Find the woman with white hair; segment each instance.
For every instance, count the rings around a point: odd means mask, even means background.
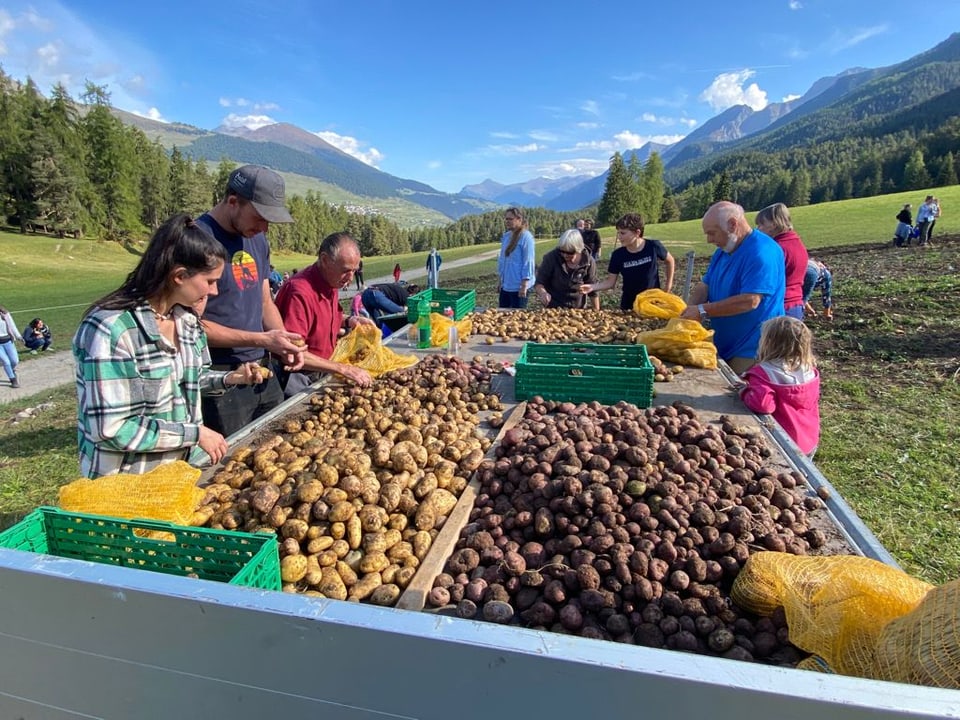
[[[595,292],[585,295],[580,290],[580,286],[585,283],[595,283],[597,279],[596,263],[591,254],[585,250],[583,239],[579,230],[572,229],[564,232],[559,238],[556,248],[546,253],[537,271],[534,289],[537,296],[546,307],[583,308],[587,306],[587,296],[593,308],[599,310],[600,306],[599,295]]]

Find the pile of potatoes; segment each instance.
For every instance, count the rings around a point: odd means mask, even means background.
[[[702,423],[692,408],[681,403],[642,410],[623,402],[614,405],[559,403],[535,398],[529,402],[524,419],[505,433],[494,460],[485,460],[477,474],[482,486],[469,521],[428,597],[429,606],[453,606],[459,616],[634,644],[793,666],[801,657],[789,642],[782,611],[769,618],[754,618],[731,603],[728,589],[751,553],[763,549],[802,554],[825,545],[824,531],[810,527],[808,512],[822,506],[819,498],[804,492],[800,475],[776,471],[766,464],[770,453],[759,433],[722,418],[719,424]]]
[[[665,320],[640,317],[634,313],[617,310],[543,308],[534,310],[503,310],[489,309],[472,314],[472,334],[485,337],[488,343],[513,339],[541,342],[624,344],[635,344],[639,333],[662,328],[667,324]]]
[[[649,359],[654,371],[654,382],[668,382],[672,381],[673,377],[683,371],[683,366],[675,364],[668,365],[659,358],[649,354]]]
[[[281,573],[284,591],[392,606],[414,574],[491,442],[479,427],[478,412],[502,408],[498,396],[489,390],[490,368],[453,358],[429,356],[413,367],[382,375],[371,387],[330,387],[310,398],[310,412],[284,421],[261,443],[236,450],[212,478],[196,523],[218,528],[276,532],[281,542]]]

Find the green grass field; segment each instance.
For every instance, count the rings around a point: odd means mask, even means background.
[[[960,497],[956,484],[956,458],[960,452],[960,432],[953,416],[960,400],[957,370],[960,359],[960,240],[936,245],[931,252],[885,248],[893,234],[894,216],[905,201],[917,207],[926,193],[918,192],[799,208],[793,212],[794,224],[809,247],[821,250],[836,274],[837,322],[816,325],[817,350],[824,379],[822,406],[824,439],[817,457],[818,465],[872,530],[910,573],[936,583],[960,576],[960,537],[956,520]],[[0,233],[0,304],[10,309],[21,326],[36,314],[44,317],[54,331],[55,347],[64,352],[88,303],[120,284],[138,257],[116,244]],[[33,398],[0,405],[0,528],[38,505],[55,502],[58,486],[76,477],[75,394],[70,384]],[[700,268],[712,248],[704,242],[698,221],[649,226],[646,235],[663,240],[679,261],[688,249],[697,252]],[[478,305],[494,302],[495,259],[466,267],[443,269],[441,279],[444,287],[478,287]],[[396,257],[370,258],[365,261],[366,278],[389,275],[398,260],[404,269],[423,268],[425,252]],[[936,234],[960,235],[960,217],[950,213],[960,206],[960,186],[937,190],[945,210]],[[314,260],[312,256],[280,254],[273,259],[279,269],[303,268]],[[444,263],[497,248],[491,244],[444,250]],[[14,413],[45,400],[53,404],[36,417],[13,423]],[[537,245],[538,257],[554,246],[554,238],[541,238]],[[604,227],[605,257],[614,244],[612,229]]]

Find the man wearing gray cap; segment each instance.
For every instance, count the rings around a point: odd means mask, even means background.
[[[214,369],[232,370],[249,361],[262,362],[268,352],[277,355],[289,370],[299,370],[303,362],[302,337],[286,331],[270,291],[270,249],[265,233],[270,223],[291,223],[293,219],[285,206],[285,183],[281,176],[268,168],[246,164],[231,172],[224,197],[215,207],[198,219],[226,249],[230,260],[217,285],[217,293],[210,295],[203,316],[203,324],[207,334]],[[204,424],[228,437],[283,401],[283,393],[275,376],[259,384],[203,395],[202,408]]]

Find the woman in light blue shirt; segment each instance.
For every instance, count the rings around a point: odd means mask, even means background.
[[[506,230],[501,239],[501,250],[498,258],[499,294],[499,308],[526,308],[528,301],[528,290],[533,286],[535,275],[535,259],[534,238],[527,228],[523,212],[518,208],[512,207],[505,210],[504,219]]]

